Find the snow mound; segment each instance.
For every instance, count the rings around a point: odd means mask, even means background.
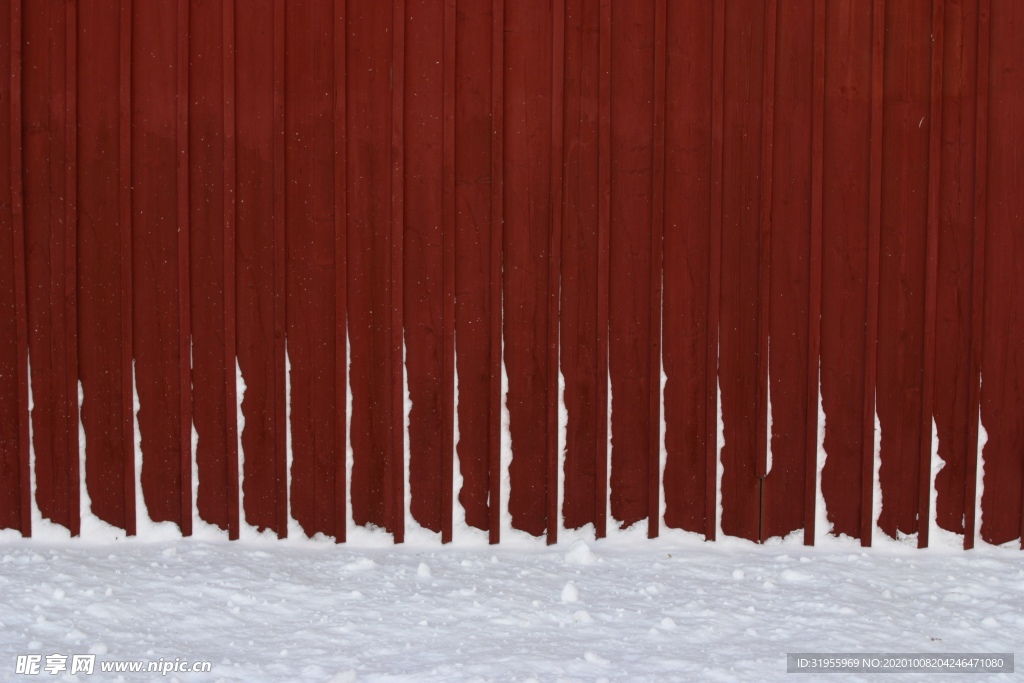
[[[564,557],[565,563],[573,565],[590,565],[598,562],[598,556],[592,551],[590,547],[583,539],[575,541]]]

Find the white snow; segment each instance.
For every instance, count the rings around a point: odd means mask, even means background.
[[[874,404],[875,410],[874,429],[873,436],[874,440],[873,449],[874,458],[873,477],[872,518],[873,522],[871,531],[873,544],[879,540],[886,537],[885,533],[880,529],[878,523],[882,513],[883,500],[880,479],[881,457],[881,425],[877,405],[877,390],[876,388]]]
[[[985,467],[984,458],[984,450],[988,440],[988,435],[981,418],[981,410],[979,404],[978,417],[978,428],[979,432],[977,450],[976,496],[975,497],[975,526],[974,530],[975,538],[975,544],[979,545],[983,542],[981,537],[982,519],[982,502],[984,490],[984,471]]]
[[[826,430],[826,417],[823,405],[821,386],[820,356],[819,355],[818,372],[818,391],[817,395],[818,423],[816,438],[816,456],[815,541],[817,543],[832,531],[833,525],[828,522],[827,504],[821,488],[822,474],[827,458],[827,453],[824,446]]]
[[[566,531],[564,507],[565,495],[565,477],[568,422],[569,418],[565,398],[566,394],[565,385],[565,378],[559,366],[558,373],[558,419],[557,442],[557,461],[556,506],[558,517],[558,526],[559,534]]]
[[[667,499],[665,489],[665,472],[667,461],[667,420],[665,410],[665,395],[668,378],[662,362],[659,397],[660,405],[659,463],[659,526],[666,527],[665,518],[667,507]]]
[[[291,378],[292,372],[287,340],[284,345],[285,374],[284,380],[285,386],[285,402],[286,477],[285,496],[287,503],[287,534],[291,537],[304,537],[305,533],[298,521],[293,517],[291,504],[292,498],[292,476],[293,458],[292,435],[292,399]]]
[[[716,470],[716,482],[715,493],[717,500],[715,508],[716,512],[715,526],[716,532],[715,538],[719,540],[724,538],[722,527],[723,508],[721,491],[724,468],[722,458],[725,442],[724,420],[722,408],[720,380],[719,372],[716,370],[716,394],[717,426],[716,439],[717,447]],[[720,344],[717,357],[720,358]]]
[[[770,339],[769,337],[766,363],[767,367],[766,372],[767,415],[766,424],[766,462],[765,477],[771,472],[773,464],[772,439],[773,419],[771,389],[770,366]]]
[[[655,541],[628,534],[585,544],[545,546],[540,538],[527,548],[406,545],[381,547],[338,546],[329,540],[251,538],[236,542],[180,538],[148,542],[139,538],[112,542],[26,540],[10,530],[0,535],[0,677],[11,677],[17,654],[96,653],[98,661],[211,660],[211,673],[168,676],[167,681],[290,681],[651,680],[785,680],[786,652],[1012,652],[1019,643],[1024,611],[1024,573],[1017,548],[982,546],[971,552],[939,548],[920,551],[889,540],[864,550],[853,539],[835,539],[807,548],[792,538],[759,546],[733,538],[715,544],[668,531]],[[124,674],[124,681],[148,680],[148,676]],[[870,676],[845,675],[842,680],[876,680]]]

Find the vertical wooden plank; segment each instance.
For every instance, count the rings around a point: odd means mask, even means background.
[[[13,187],[14,155],[12,147],[16,136],[11,128],[13,111],[11,87],[13,83],[14,34],[12,20],[16,11],[8,5],[0,14],[0,74],[6,74],[0,81],[0,99],[6,99],[6,107],[0,107],[0,129],[7,129],[0,137],[0,224],[4,228],[0,234],[0,284],[0,369],[0,466],[7,475],[3,480],[3,494],[0,498],[0,527],[24,531],[22,516],[25,495],[21,448],[20,415],[23,405],[19,384],[20,349],[18,343],[19,328],[15,257],[20,245],[16,243],[13,216]]]
[[[22,45],[21,66],[23,205],[26,315],[33,409],[31,415],[36,487],[33,493],[41,516],[78,533],[78,386],[74,322],[75,284],[73,219],[68,228],[68,204],[73,201],[74,178],[68,179],[66,170],[74,152],[74,137],[68,135],[69,117],[73,122],[74,72],[69,68],[68,50],[74,50],[73,7],[70,3],[22,3],[21,26]],[[16,344],[17,331],[10,331],[11,344]],[[18,372],[12,370],[9,375],[15,381]],[[9,270],[13,278],[15,269],[12,263]]]
[[[454,316],[458,389],[458,467],[463,481],[458,500],[467,525],[483,530],[491,529],[489,513],[491,450],[491,416],[501,408],[493,399],[492,390],[491,238],[494,228],[491,221],[493,124],[492,119],[492,36],[494,32],[491,3],[460,3],[457,8],[455,20],[454,115],[459,124],[454,131],[455,214],[454,235],[456,257],[454,261],[455,310]],[[498,510],[497,498],[490,498],[495,501],[493,510]]]
[[[347,468],[347,401],[348,373],[347,320],[347,165],[346,31],[346,0],[334,0],[333,16],[334,84],[334,144],[333,155],[334,189],[335,323],[335,399],[336,403],[335,434],[335,537],[338,543],[346,542],[348,493]]]
[[[132,238],[131,134],[131,36],[132,0],[121,0],[119,22],[119,139],[118,174],[119,178],[118,211],[120,233],[121,281],[121,342],[120,346],[123,432],[126,436],[121,443],[124,472],[123,479],[127,536],[136,534],[134,407],[132,325],[132,270],[131,266]]]
[[[825,108],[826,0],[814,0],[813,12],[812,113],[811,144],[811,179],[809,265],[808,342],[806,395],[806,419],[804,463],[804,545],[814,545],[817,497],[817,472],[819,417],[818,413],[821,357],[822,257]]]
[[[10,0],[10,108],[11,217],[13,253],[17,360],[16,364],[18,417],[17,422],[17,443],[19,480],[20,528],[24,537],[32,536],[32,498],[30,464],[28,364],[28,338],[26,304],[25,230],[24,213],[22,127],[22,54],[23,44],[21,0]]]
[[[65,221],[64,298],[66,329],[66,383],[68,438],[68,468],[69,528],[72,536],[80,535],[81,517],[81,494],[80,449],[84,446],[80,443],[79,416],[80,412],[79,401],[80,382],[79,377],[78,324],[78,224],[77,201],[78,179],[77,175],[78,85],[78,30],[77,3],[67,3],[65,18],[65,118],[64,142],[66,153],[64,176],[65,201],[64,210]]]
[[[721,480],[722,529],[724,533],[754,540],[759,538],[760,504],[760,480],[758,476],[758,453],[766,431],[759,414],[765,400],[759,389],[758,352],[759,348],[758,293],[760,282],[760,225],[762,132],[765,49],[765,5],[754,2],[727,2],[725,9],[726,50],[724,72],[725,88],[723,137],[722,210],[721,346],[720,359],[721,409],[724,431]]]
[[[134,5],[131,20],[131,116],[132,270],[140,276],[133,282],[132,327],[135,385],[139,403],[138,417],[139,439],[144,456],[139,476],[145,509],[153,521],[181,524],[192,512],[182,506],[182,440],[191,438],[182,431],[182,392],[190,392],[190,385],[182,382],[180,367],[188,362],[180,331],[179,233],[178,200],[176,193],[167,190],[177,185],[176,112],[177,79],[175,70],[177,33],[174,29],[178,10],[175,3],[141,3]]]
[[[552,7],[551,88],[550,221],[547,281],[547,413],[546,540],[549,545],[557,542],[558,530],[562,518],[559,508],[559,454],[558,449],[560,392],[559,387],[559,324],[561,257],[563,211],[564,123],[565,37],[565,0],[555,0]]]
[[[667,41],[665,137],[664,296],[662,347],[666,380],[664,407],[666,461],[664,469],[665,526],[703,534],[707,528],[706,511],[708,476],[715,480],[715,471],[706,469],[707,427],[707,354],[709,315],[711,207],[713,36],[713,3],[668,3],[667,8]]]
[[[929,120],[928,89],[930,66],[931,1],[887,3],[885,22],[886,32],[883,115],[881,234],[879,285],[884,294],[879,303],[878,354],[878,414],[882,429],[880,481],[883,502],[878,526],[891,536],[916,533],[920,527],[918,498],[921,484],[920,449],[927,430],[923,430],[922,403],[925,332],[926,259],[928,223],[928,164],[930,131],[934,122]]]
[[[821,247],[812,247],[813,161],[815,122],[815,0],[794,0],[776,5],[778,15],[776,23],[776,50],[772,124],[774,128],[771,173],[770,224],[768,239],[769,281],[763,296],[770,296],[768,327],[771,348],[765,347],[768,371],[764,379],[770,382],[770,430],[765,426],[772,463],[762,483],[762,538],[783,537],[805,526],[807,493],[815,489],[815,471],[807,478],[808,434],[815,445],[817,435],[808,431],[809,422],[817,422],[817,349],[811,356],[811,328],[818,324],[812,315],[812,265]],[[813,386],[809,383],[808,374],[815,375]]]
[[[648,517],[651,455],[650,450],[650,387],[651,277],[651,257],[653,216],[650,194],[654,182],[652,164],[653,129],[655,0],[612,4],[611,81],[611,166],[610,281],[616,284],[609,292],[610,316],[610,371],[613,395],[612,416],[611,497],[612,515],[624,528]]]
[[[942,129],[944,33],[944,0],[933,0],[932,5],[929,134],[927,196],[927,228],[925,260],[924,326],[923,374],[921,400],[921,436],[918,491],[918,547],[928,547],[930,522],[930,494],[932,487],[932,428],[934,416],[935,392],[936,320],[940,193]]]
[[[609,281],[611,205],[611,55],[612,21],[611,0],[600,0],[599,51],[599,76],[598,187],[598,251],[597,274],[597,337],[596,350],[597,362],[595,423],[596,427],[595,506],[595,534],[598,539],[606,536],[609,493],[608,486],[609,400]]]
[[[131,446],[132,436],[124,430],[126,416],[131,419],[131,406],[123,407],[124,394],[121,322],[123,288],[120,271],[127,266],[121,256],[119,149],[119,3],[112,0],[91,0],[83,3],[75,26],[79,59],[77,90],[77,160],[88,173],[75,174],[77,206],[80,210],[77,228],[77,302],[79,367],[82,390],[81,420],[86,434],[86,470],[84,474],[91,501],[91,512],[111,525],[126,528],[127,520],[124,491],[135,482],[124,483],[126,442]],[[131,379],[126,380],[130,400]]]
[[[876,522],[874,518],[874,498],[875,422],[877,413],[879,296],[882,200],[883,102],[885,63],[885,28],[886,0],[874,0],[872,11],[871,106],[871,132],[868,242],[867,255],[867,305],[865,337],[864,409],[862,419],[862,443],[860,537],[862,546],[869,547],[872,542],[872,532]]]
[[[319,169],[315,162],[318,150],[322,152],[325,142],[317,140],[315,124],[318,88],[315,79],[314,45],[317,41],[313,1],[286,2],[285,27],[285,172],[286,334],[289,365],[290,415],[288,424],[292,460],[289,492],[291,517],[297,521],[308,537],[317,533],[318,474],[316,464],[318,456],[317,413],[321,400],[328,396],[316,388],[318,338],[317,323],[323,318],[314,265],[319,256],[317,236],[314,182]]]
[[[231,492],[238,476],[231,480],[231,448],[228,426],[228,386],[235,374],[234,362],[227,364],[227,261],[226,257],[227,221],[231,199],[226,189],[225,99],[224,18],[223,3],[209,0],[192,0],[189,15],[190,26],[189,47],[189,180],[190,276],[193,377],[193,414],[195,431],[198,437],[195,455],[199,481],[195,504],[201,518],[233,534]]]
[[[291,409],[290,424],[292,463],[290,499],[292,514],[309,537],[317,533],[336,535],[335,479],[337,462],[336,425],[336,358],[335,353],[336,243],[333,188],[334,154],[331,89],[333,82],[333,4],[322,0],[288,3],[286,18],[286,101],[285,105],[287,185],[286,189],[287,335],[290,365]]]
[[[564,486],[559,513],[566,528],[576,528],[595,523],[596,509],[595,486],[597,417],[595,409],[598,393],[606,393],[606,382],[597,382],[597,274],[599,203],[599,153],[600,3],[594,0],[568,0],[565,5],[564,118],[563,216],[561,251],[559,338],[559,361],[564,380],[564,399],[567,418],[564,457]]]
[[[1021,294],[1024,290],[1024,238],[1019,217],[1024,213],[1024,199],[1020,191],[1024,170],[1020,151],[1024,146],[1024,43],[1020,39],[1024,26],[1024,8],[1019,3],[1000,0],[991,4],[989,98],[987,127],[990,141],[986,176],[985,295],[985,319],[981,404],[982,422],[989,437],[983,452],[984,489],[981,498],[981,537],[990,544],[1004,544],[1021,536],[1022,488],[1024,484],[1024,422],[1020,417],[1024,412],[1024,313]]]
[[[447,126],[444,85],[446,70],[445,2],[410,0],[406,5],[406,51],[410,56],[405,68],[404,179],[404,253],[402,301],[406,350],[405,359],[410,401],[408,458],[410,515],[420,525],[438,533],[442,532],[446,493],[451,491],[450,483],[446,490],[443,463],[451,429],[445,409],[445,373],[447,353],[446,281],[446,211],[447,191],[446,138]]]
[[[505,17],[504,0],[492,0],[491,67],[491,147],[490,268],[490,382],[489,445],[489,543],[496,544],[500,541],[501,509],[508,501],[501,501],[501,438],[503,349],[502,276],[504,233],[504,82]]]
[[[935,504],[934,517],[939,528],[963,534],[968,506],[973,510],[974,500],[966,501],[967,441],[971,422],[978,422],[977,410],[970,412],[971,372],[972,267],[975,217],[976,101],[978,47],[978,0],[971,0],[957,5],[947,5],[944,14],[941,162],[938,196],[938,248],[936,290],[934,408],[935,425],[938,436],[937,452],[942,464],[934,473]]]
[[[224,304],[224,334],[225,408],[227,484],[227,513],[229,540],[237,540],[239,536],[239,497],[237,413],[236,308],[236,274],[235,270],[236,248],[236,190],[235,97],[235,33],[234,2],[223,2],[223,57],[223,112],[224,234],[223,250]]]
[[[350,380],[352,394],[351,441],[353,460],[350,490],[354,523],[361,525],[371,524],[393,531],[395,469],[392,454],[394,420],[395,342],[401,342],[401,330],[393,331],[394,316],[392,296],[394,251],[393,234],[401,219],[392,219],[394,180],[398,154],[394,153],[396,126],[392,120],[401,73],[392,78],[395,20],[393,3],[351,3],[347,9],[348,34],[347,39],[348,220],[347,247]]]
[[[648,538],[656,538],[659,534],[660,522],[661,454],[662,349],[663,265],[665,202],[665,141],[667,46],[667,11],[666,0],[656,0],[654,11],[654,79],[653,88],[651,226],[650,269],[650,314],[648,368],[649,376],[648,441]]]
[[[551,196],[551,114],[552,14],[548,3],[515,3],[506,5],[505,67],[509,78],[504,80],[506,126],[504,132],[505,216],[503,276],[504,280],[504,355],[508,384],[507,403],[512,454],[508,470],[510,485],[508,507],[513,527],[539,537],[545,532],[548,461],[548,366],[549,298],[546,274],[549,270],[552,215]]]
[[[277,405],[285,389],[277,374],[279,340],[276,336],[275,259],[275,124],[274,95],[275,91],[274,0],[246,3],[246,11],[235,13],[235,154],[236,295],[237,362],[245,387],[240,406],[244,425],[241,437],[242,482],[240,520],[259,529],[281,532],[286,501],[280,477],[285,473],[279,466],[278,442],[284,444],[284,423],[278,422]]]
[[[63,136],[56,133],[58,127],[62,128],[63,96],[63,36],[61,17],[51,5],[38,3],[25,6],[22,18],[22,124],[25,130],[23,137],[23,204],[26,303],[29,354],[34,363],[30,369],[32,402],[31,419],[36,480],[34,494],[37,506],[43,518],[59,521],[63,515],[58,512],[60,479],[56,462],[66,456],[67,429],[63,419],[62,385],[65,374],[62,363],[66,355],[62,337],[63,310],[58,292],[62,293],[64,233],[58,227],[62,209],[59,192],[50,192],[51,168],[63,165]],[[15,268],[4,259],[4,265],[13,275]],[[12,343],[16,340],[16,331],[11,334]],[[50,269],[51,259],[58,265]],[[11,282],[10,296],[15,292]]]
[[[965,473],[964,549],[974,548],[977,525],[977,504],[978,445],[980,421],[981,381],[984,341],[985,311],[985,260],[987,217],[988,145],[991,13],[991,0],[978,0],[977,35],[975,142],[975,180],[972,206],[974,218],[972,241],[968,410],[967,417],[968,432],[965,447],[966,468]]]
[[[442,543],[452,542],[453,510],[454,412],[455,370],[455,287],[456,189],[455,185],[456,139],[455,129],[456,121],[456,18],[457,0],[445,0],[443,22],[442,116],[443,120],[442,159],[443,208],[442,213],[443,266],[442,302],[443,334],[441,411],[442,427],[440,471],[441,491],[441,533]]]
[[[285,0],[275,0],[273,11],[273,109],[272,156],[273,162],[274,272],[274,380],[272,384],[274,401],[274,427],[277,517],[278,536],[285,539],[288,533],[289,503],[287,460],[287,437],[286,352],[286,263],[285,224],[286,216],[285,193],[285,43],[286,30]]]
[[[758,288],[755,294],[757,299],[757,384],[755,462],[756,476],[763,481],[768,472],[768,450],[771,446],[771,434],[768,434],[769,402],[769,369],[771,306],[772,225],[774,163],[774,120],[776,69],[776,47],[778,8],[776,0],[767,0],[765,5],[764,26],[764,62],[762,68],[761,132],[759,228],[757,243]],[[763,495],[762,491],[761,517],[763,525]]]
[[[825,4],[824,104],[821,260],[821,325],[820,370],[821,406],[827,418],[824,425],[824,449],[827,454],[819,482],[831,533],[861,539],[862,486],[872,487],[874,410],[873,393],[870,406],[865,406],[865,369],[867,361],[868,254],[873,145],[877,137],[872,135],[872,4],[853,0]],[[865,452],[864,438],[870,442]]]
[[[705,458],[705,540],[714,541],[717,536],[717,512],[720,499],[718,425],[720,405],[719,375],[720,345],[721,280],[724,186],[725,60],[725,0],[715,0],[713,12],[711,99],[710,221],[707,359],[705,378],[706,385]]]
[[[407,245],[403,266],[404,291],[399,305],[403,307],[405,354],[409,396],[412,402],[409,418],[409,515],[424,527],[441,533],[445,493],[443,468],[446,421],[443,404],[446,341],[445,292],[445,227],[446,175],[445,136],[446,130],[444,81],[446,74],[445,7],[443,3],[412,0],[405,6],[406,51],[413,56],[404,68],[405,96],[403,150],[404,158],[404,195],[403,244]]]
[[[404,451],[405,426],[404,383],[403,268],[404,260],[404,180],[405,40],[405,0],[394,0],[392,18],[393,22],[392,39],[392,180],[391,229],[389,310],[391,315],[391,353],[390,360],[391,390],[391,420],[390,459],[392,484],[390,501],[392,532],[396,544],[404,542],[404,510],[405,502],[404,479],[405,458]]]
[[[189,139],[188,123],[189,117],[189,0],[178,0],[176,23],[176,128],[177,161],[176,175],[178,323],[179,340],[179,438],[180,524],[183,536],[192,535],[192,366],[192,354],[190,268]]]

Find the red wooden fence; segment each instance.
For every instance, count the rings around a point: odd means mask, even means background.
[[[388,3],[351,0],[3,0],[0,13],[0,154],[0,525],[31,534],[30,462],[35,465],[35,502],[43,517],[80,532],[82,479],[97,517],[135,533],[137,476],[151,517],[191,531],[193,511],[237,538],[242,523],[286,535],[289,520],[344,541],[347,524],[376,525],[404,539],[407,464],[411,518],[450,541],[455,512],[498,542],[502,521],[553,542],[564,527],[646,524],[760,540],[800,530],[813,543],[819,494],[832,532],[871,541],[873,528],[928,543],[929,524],[995,544],[1021,538],[1024,445],[1024,5],[1014,0],[398,0]],[[563,489],[559,490],[559,407],[567,408]],[[502,499],[502,447],[512,449],[507,500]],[[819,433],[826,457],[818,485]],[[136,473],[136,419],[143,466]],[[193,499],[193,457],[200,483]]]

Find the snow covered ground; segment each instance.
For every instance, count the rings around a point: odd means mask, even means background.
[[[386,535],[362,533],[352,545],[251,537],[231,543],[213,538],[110,541],[26,539],[0,532],[0,680],[160,680],[155,674],[100,674],[99,661],[210,660],[210,674],[169,674],[161,680],[230,681],[677,680],[780,680],[786,678],[786,652],[1015,652],[1024,639],[1024,557],[1018,549],[985,547],[969,552],[945,548],[922,551],[891,541],[865,551],[850,541],[834,540],[813,549],[795,539],[759,546],[731,539],[715,544],[675,532],[651,543],[635,532],[598,542],[576,539],[551,547],[519,538],[495,548],[475,542],[446,547],[421,537],[404,546],[388,546]],[[96,653],[96,674],[15,676],[16,655]],[[890,674],[836,674],[830,680],[894,680]],[[968,675],[970,681],[1009,680],[1013,674]],[[915,674],[904,679],[927,680],[933,676]]]

